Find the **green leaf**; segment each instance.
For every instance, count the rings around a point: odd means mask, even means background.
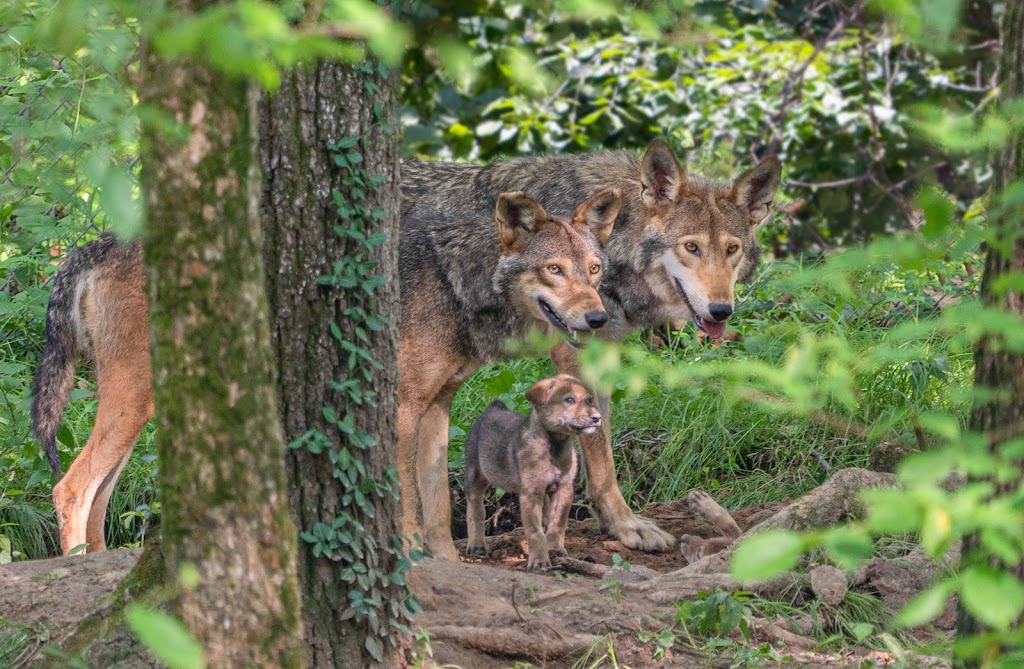
[[[838,527],[827,532],[823,540],[831,559],[842,569],[847,570],[854,569],[871,556],[873,552],[874,544],[869,533],[862,528],[850,527]]]
[[[925,509],[924,516],[919,535],[922,547],[931,557],[937,558],[947,550],[952,540],[952,520],[949,514],[944,508],[937,506],[930,506]]]
[[[952,223],[955,210],[953,202],[934,188],[925,188],[920,194],[917,201],[918,206],[924,211],[925,223],[922,228],[922,232],[927,239],[933,240],[944,235]]]
[[[753,534],[738,545],[732,557],[731,568],[733,576],[743,583],[768,579],[788,570],[793,567],[805,548],[805,539],[795,532],[773,529]]]
[[[974,617],[992,627],[999,629],[1005,629],[1016,620],[1024,609],[1024,586],[1016,577],[1005,571],[996,569],[988,565],[976,565],[969,568],[960,575],[960,584],[961,602]]]
[[[152,654],[171,669],[203,669],[206,665],[203,649],[178,619],[162,611],[132,604],[125,609],[125,618],[128,626]]]
[[[945,610],[946,604],[951,592],[951,584],[947,582],[941,582],[933,585],[920,593],[910,600],[903,610],[895,619],[894,624],[903,627],[912,627],[924,624],[936,618]]]

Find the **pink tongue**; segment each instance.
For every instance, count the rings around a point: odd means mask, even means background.
[[[709,337],[716,340],[722,337],[726,329],[726,322],[718,322],[701,319],[701,324]]]

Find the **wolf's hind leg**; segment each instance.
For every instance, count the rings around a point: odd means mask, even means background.
[[[76,547],[88,543],[88,552],[105,551],[104,526],[107,503],[118,476],[128,459],[139,434],[152,413],[152,393],[148,375],[136,382],[127,380],[135,370],[125,369],[125,374],[102,368],[99,387],[100,399],[95,427],[85,447],[53,491],[54,504],[57,515],[62,551],[66,554]]]
[[[730,514],[710,497],[705,491],[693,490],[686,497],[688,505],[710,523],[717,527],[724,537],[734,540],[743,533]]]

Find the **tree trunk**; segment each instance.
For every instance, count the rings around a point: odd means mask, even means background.
[[[998,340],[987,338],[979,342],[975,354],[975,386],[996,392],[991,398],[976,407],[972,413],[970,427],[989,436],[991,447],[996,450],[1006,441],[1024,436],[1024,355],[1007,351]],[[1006,274],[1024,272],[1024,217],[1018,206],[1008,207],[992,216],[991,223],[995,228],[994,239],[1004,243],[1005,247],[997,243],[989,245],[981,290],[982,301],[1024,317],[1024,292],[993,293],[993,283]],[[1002,28],[1003,42],[1001,69],[1001,94],[1004,104],[1024,97],[1024,3],[1010,1],[1006,5]],[[1018,128],[995,163],[993,188],[998,198],[1009,185],[1024,178],[1024,133]],[[984,631],[984,626],[976,620],[961,606],[958,632],[961,638]],[[1004,494],[1017,488],[1020,480],[1000,483],[997,494]],[[1000,565],[1024,580],[1024,562],[1014,565]],[[979,545],[977,535],[971,535],[965,540],[964,555]],[[962,666],[981,666],[980,657]]]
[[[327,62],[285,73],[280,90],[263,103],[261,113],[262,210],[269,295],[275,320],[271,331],[280,372],[280,402],[285,437],[291,445],[287,462],[292,513],[302,533],[299,569],[303,591],[308,664],[319,667],[394,666],[412,601],[402,573],[409,568],[401,550],[395,462],[397,401],[397,324],[399,313],[397,254],[399,138],[396,134],[396,75],[372,62],[354,66]]]
[[[184,565],[194,565],[199,577],[198,586],[184,589],[177,603],[185,624],[206,650],[209,666],[292,667],[303,666],[301,614],[296,565],[296,530],[286,505],[283,445],[271,348],[257,205],[258,183],[254,178],[252,109],[247,84],[190,61],[169,61],[147,54],[139,97],[189,129],[184,142],[150,125],[143,131],[142,176],[147,212],[144,246],[147,267],[162,504],[162,545],[170,576],[175,579]],[[186,14],[197,10],[191,2],[180,0],[175,7]]]

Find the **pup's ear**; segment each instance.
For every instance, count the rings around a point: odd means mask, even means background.
[[[663,201],[678,202],[685,188],[686,182],[685,172],[668,145],[664,140],[656,139],[649,146],[642,160],[641,171],[641,199],[646,205],[651,206]]]
[[[573,222],[574,226],[584,225],[590,228],[597,240],[602,246],[611,234],[615,220],[620,209],[622,194],[619,188],[606,188],[593,196],[578,207],[573,215]]]
[[[551,379],[544,379],[534,384],[525,394],[526,399],[535,406],[542,406],[547,400],[553,387],[554,383]]]
[[[495,217],[500,241],[505,250],[513,252],[522,251],[529,239],[541,226],[547,219],[547,214],[538,201],[520,191],[503,193],[497,199]]]
[[[764,220],[768,213],[769,207],[780,184],[782,167],[780,162],[776,156],[769,156],[760,161],[757,165],[741,175],[735,180],[730,193],[733,201],[750,212],[750,219],[751,225],[757,226]]]

